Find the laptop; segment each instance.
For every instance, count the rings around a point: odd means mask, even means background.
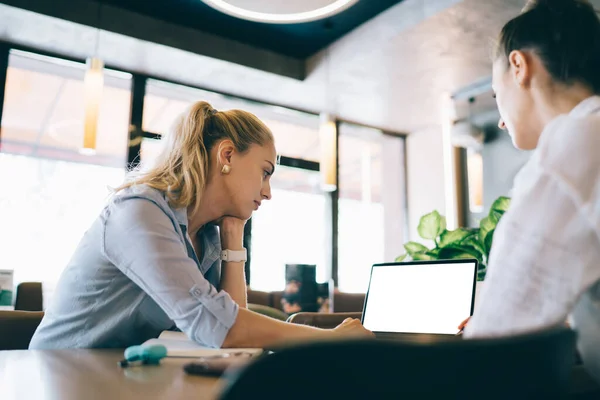
[[[476,259],[458,259],[452,260],[418,261],[377,264],[372,266],[368,289],[365,299],[362,317],[362,324],[374,333],[377,339],[395,340],[424,343],[437,341],[462,339],[458,332],[458,325],[473,313],[478,263]]]

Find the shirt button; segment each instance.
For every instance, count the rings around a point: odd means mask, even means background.
[[[200,297],[202,294],[200,290],[201,289],[195,289],[193,292],[194,295]]]

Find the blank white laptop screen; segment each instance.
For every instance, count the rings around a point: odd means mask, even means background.
[[[363,325],[368,329],[375,332],[419,333],[440,334],[454,334],[458,332],[457,326],[465,319],[470,316],[473,297],[473,288],[476,270],[476,262],[468,260],[468,262],[421,264],[376,265],[372,267],[371,278],[363,314]]]

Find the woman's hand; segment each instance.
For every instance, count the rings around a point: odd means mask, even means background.
[[[365,328],[358,319],[346,318],[343,322],[333,329],[334,335],[348,338],[350,337],[363,338],[373,338],[374,334],[370,331]]]
[[[220,232],[221,243],[223,249],[240,250],[243,248],[243,240],[244,228],[246,221],[238,218],[226,216],[219,220],[218,224]]]
[[[464,330],[464,329],[467,325],[471,317],[468,317],[468,318],[461,322],[458,327],[459,331],[457,334],[462,334]]]

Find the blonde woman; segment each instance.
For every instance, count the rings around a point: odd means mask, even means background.
[[[30,344],[31,349],[68,348],[121,348],[141,343],[165,330],[178,328],[199,344],[214,347],[267,347],[291,340],[316,340],[340,337],[368,337],[372,335],[356,320],[347,320],[331,331],[282,322],[248,311],[244,270],[245,250],[242,244],[244,223],[263,202],[271,198],[270,178],[275,171],[276,155],[272,133],[257,117],[241,110],[218,111],[206,102],[196,102],[182,115],[165,139],[165,146],[154,167],[134,176],[121,186],[83,238],[59,281],[55,296]]]

